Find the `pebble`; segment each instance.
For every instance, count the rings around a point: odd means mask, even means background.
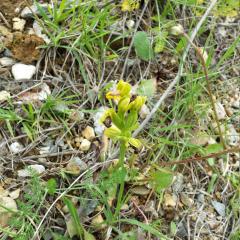
[[[19,18],[15,17],[14,19],[13,17],[13,30],[20,31],[22,32],[24,29],[26,22],[26,20]]]
[[[223,105],[219,102],[217,102],[215,103],[216,113],[219,121],[220,120],[224,120],[227,116],[226,112]]]
[[[227,141],[230,146],[236,146],[238,145],[240,141],[240,137],[239,135],[232,124],[230,124],[229,123],[228,128],[226,135]]]
[[[184,187],[184,176],[180,173],[179,172],[176,176],[172,185],[172,188],[174,193],[178,193],[182,191]]]
[[[91,143],[89,140],[85,139],[83,139],[81,143],[79,148],[80,148],[81,151],[88,151],[90,149]]]
[[[20,153],[24,148],[24,147],[21,143],[17,142],[13,142],[9,147],[10,151],[15,154]]]
[[[30,34],[34,34],[36,35],[44,40],[46,44],[49,44],[51,41],[48,37],[47,35],[42,33],[42,28],[36,20],[35,20],[33,24],[33,29],[29,31],[33,31],[34,32]]]
[[[14,199],[13,199],[9,197],[0,197],[0,226],[2,227],[6,227],[8,224],[9,220],[14,213],[14,211],[17,211],[17,205]],[[6,209],[10,209],[12,211],[10,211]]]
[[[74,175],[79,175],[81,171],[82,172],[85,171],[88,167],[88,165],[78,157],[74,157],[74,158],[70,160],[66,167],[67,172]]]
[[[204,146],[208,144],[209,140],[211,137],[205,132],[204,132],[198,131],[200,132],[195,132],[194,136],[192,137],[190,141],[191,143],[192,144],[200,146]]]
[[[10,97],[10,93],[4,90],[2,91],[0,91],[0,102],[2,102],[8,100]]]
[[[186,194],[182,193],[181,192],[180,197],[181,201],[184,205],[189,207],[193,205],[194,202],[193,199],[189,198]]]
[[[148,213],[148,212],[152,214],[155,218],[158,218],[158,214],[156,210],[155,202],[153,200],[149,200],[151,201],[148,201],[144,208],[144,212]]]
[[[74,121],[79,122],[84,119],[84,113],[76,110],[74,110],[70,113],[69,118],[70,120]]]
[[[36,67],[32,65],[28,65],[20,63],[17,63],[12,66],[12,73],[15,80],[19,80],[24,79],[30,80],[36,72]]]
[[[5,66],[3,67],[13,66],[11,65],[15,64],[15,60],[11,59],[13,58],[6,57],[2,57],[1,59],[0,57],[0,65]]]
[[[102,229],[106,227],[106,226],[107,225],[103,224],[104,220],[101,214],[99,214],[93,218],[91,224],[92,222],[92,225],[98,229]]]
[[[89,126],[87,126],[82,132],[82,136],[85,138],[90,141],[94,139],[95,137],[95,133],[93,128]]]
[[[164,201],[163,205],[166,207],[175,207],[177,204],[177,196],[174,194],[165,193],[164,197]]]
[[[24,18],[34,18],[34,14],[39,15],[38,7],[35,5],[33,5],[29,7],[28,6],[23,9],[21,13],[21,17]],[[40,4],[40,8],[41,7],[45,10],[47,10],[48,6],[51,6],[48,4]]]
[[[27,177],[32,176],[33,172],[37,172],[35,173],[39,174],[43,173],[46,170],[44,166],[42,165],[36,164],[34,165],[30,165],[24,169],[19,170],[17,171],[18,175],[18,177]]]
[[[149,194],[150,193],[150,189],[146,188],[148,187],[142,186],[139,186],[135,187],[131,189],[131,193],[133,193],[137,195],[144,195],[142,196]]]
[[[211,201],[212,204],[214,208],[219,215],[223,217],[225,216],[225,208],[226,208],[224,204],[217,201]]]
[[[31,6],[29,7],[31,8],[27,7],[26,7],[22,10],[21,15],[22,18],[31,18],[33,17],[33,13],[35,13],[36,15],[37,11],[37,6],[33,5]]]
[[[20,193],[21,190],[19,188],[9,193],[9,196],[13,199],[17,199],[19,197]]]

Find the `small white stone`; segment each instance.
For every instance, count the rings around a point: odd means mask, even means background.
[[[85,139],[82,140],[84,141],[82,141],[80,146],[80,150],[84,151],[88,151],[90,149],[91,143],[89,140]]]
[[[229,124],[228,126],[227,135],[226,133],[227,137],[226,137],[228,142],[230,146],[238,146],[240,141],[240,136],[237,132],[232,124]]]
[[[29,7],[26,7],[22,10],[21,15],[22,18],[31,18],[35,15],[32,14],[38,14],[38,11],[37,6],[33,5]]]
[[[15,80],[19,80],[24,79],[30,80],[36,72],[36,67],[32,65],[28,65],[20,63],[17,63],[12,66],[12,73],[13,75]]]
[[[74,158],[70,160],[66,167],[67,172],[74,175],[79,175],[81,171],[82,172],[85,171],[88,167],[88,165],[78,157],[74,157]]]
[[[8,100],[10,97],[10,93],[4,90],[2,91],[0,91],[0,102],[2,102]]]
[[[220,102],[216,102],[215,105],[217,115],[218,119],[218,120],[222,120],[226,118],[227,116],[226,112],[223,106]]]
[[[18,177],[27,177],[32,176],[33,172],[37,172],[35,173],[40,174],[44,172],[45,171],[45,167],[43,165],[35,164],[36,165],[31,165],[24,169],[19,170],[17,171],[18,175]]]
[[[3,67],[13,66],[11,65],[15,64],[15,60],[11,59],[13,58],[6,57],[2,57],[1,59],[0,57],[0,65],[5,66]]]
[[[82,136],[88,140],[90,140],[90,141],[94,139],[95,137],[95,133],[93,128],[89,126],[87,126],[82,132]]]
[[[12,153],[16,154],[20,152],[24,149],[24,147],[21,143],[17,142],[13,142],[9,147],[9,148]]]
[[[15,17],[14,19],[13,17],[13,29],[17,31],[21,31],[21,33],[24,29],[26,22],[26,20],[19,18]]]
[[[17,189],[9,193],[9,196],[13,199],[17,199],[19,197],[21,189],[20,191],[20,188]]]
[[[235,108],[239,109],[240,107],[240,98],[238,99],[233,101],[231,105],[234,109]]]
[[[45,42],[45,43],[49,44],[51,41],[48,37],[47,35],[42,33],[42,28],[38,22],[36,21],[34,21],[33,26],[33,31],[38,37],[42,38]]]
[[[7,226],[9,221],[11,217],[17,210],[17,206],[16,201],[9,197],[0,197],[0,225],[1,227],[5,227]],[[11,211],[7,210],[10,209]]]
[[[165,193],[164,198],[164,204],[163,202],[164,207],[175,207],[177,203],[177,196],[174,194]]]

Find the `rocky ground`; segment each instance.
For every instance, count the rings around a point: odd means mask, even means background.
[[[0,171],[1,178],[0,193],[0,239],[78,239],[79,235],[73,215],[77,215],[83,227],[91,236],[84,235],[83,239],[205,239],[240,239],[240,173],[240,43],[239,39],[240,26],[239,9],[233,7],[225,12],[219,4],[211,13],[194,42],[200,47],[205,47],[204,54],[209,74],[216,115],[210,100],[205,79],[198,57],[192,48],[184,64],[184,72],[179,82],[170,92],[162,105],[138,136],[145,147],[139,152],[129,149],[126,159],[126,168],[128,172],[124,193],[127,197],[121,207],[120,216],[111,222],[111,212],[116,204],[116,193],[119,189],[112,190],[121,176],[114,176],[111,171],[116,161],[118,145],[108,139],[103,133],[104,127],[99,120],[109,105],[105,97],[107,90],[116,88],[116,83],[122,78],[130,82],[136,94],[148,95],[148,100],[139,113],[139,123],[143,122],[178,73],[186,42],[182,37],[170,35],[171,26],[181,24],[189,34],[208,7],[208,3],[202,1],[197,8],[190,4],[172,3],[173,9],[161,2],[149,1],[131,9],[124,9],[124,5],[106,1],[95,1],[89,10],[82,2],[79,7],[86,9],[80,14],[86,14],[85,25],[83,15],[76,15],[80,10],[73,7],[74,2],[69,0],[63,11],[53,13],[50,9],[62,9],[56,2],[39,1],[34,6],[32,2],[17,0],[7,0],[0,2]],[[155,52],[155,57],[146,61],[136,54],[131,45],[133,36],[139,30],[148,32]],[[157,191],[149,181],[153,169],[163,169],[172,173],[171,183]],[[160,36],[155,32],[158,25],[163,24]],[[104,10],[109,15],[103,23],[98,19],[104,18]],[[71,200],[71,206],[64,200],[63,196]],[[161,12],[161,20],[153,20]],[[166,43],[157,44],[162,37]],[[99,22],[108,26],[99,27]],[[89,24],[86,19],[94,20]],[[48,11],[50,18],[44,15]]]

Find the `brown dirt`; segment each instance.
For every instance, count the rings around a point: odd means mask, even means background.
[[[18,14],[15,11],[16,8],[20,7],[22,8],[24,6],[25,2],[24,0],[1,0],[0,3],[0,10],[1,12],[8,22],[10,25],[12,22],[12,18],[16,16]],[[1,24],[2,20],[0,17],[0,22]]]
[[[39,46],[44,44],[44,43],[43,39],[35,35],[24,34],[19,32],[17,32],[13,34],[13,40],[6,45],[11,51],[13,55],[14,58],[24,63],[31,63],[39,59],[41,51],[40,52]]]

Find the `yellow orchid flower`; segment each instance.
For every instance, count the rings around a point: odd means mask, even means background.
[[[119,83],[118,83],[115,91],[109,91],[106,95],[106,97],[108,100],[112,99],[118,101],[123,97],[130,97],[131,85],[129,83],[125,82],[122,80],[120,80]]]
[[[147,98],[143,96],[137,96],[135,100],[134,100],[129,104],[128,109],[133,109],[139,111],[144,104]]]
[[[123,12],[129,11],[130,12],[134,10],[139,8],[140,4],[139,5],[139,0],[123,0],[122,3],[121,8]]]

